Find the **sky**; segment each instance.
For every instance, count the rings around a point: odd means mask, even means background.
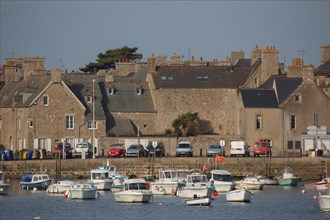
[[[125,46],[138,48],[137,53],[142,53],[144,62],[152,53],[156,56],[164,54],[169,58],[173,54],[180,54],[183,60],[189,60],[189,55],[196,59],[211,60],[215,59],[224,60],[234,51],[244,51],[245,58],[250,58],[252,49],[257,45],[261,48],[274,45],[279,51],[279,61],[287,66],[292,64],[292,59],[302,54],[305,64],[311,64],[318,68],[320,64],[320,46],[330,44],[330,0],[278,0],[274,1],[230,0],[185,0],[181,1],[169,0],[75,0],[23,0],[0,0],[0,35],[1,65],[4,58],[13,57],[46,57],[46,69],[61,68],[69,71],[76,70],[91,62],[95,62],[98,54],[110,49],[120,48]]]

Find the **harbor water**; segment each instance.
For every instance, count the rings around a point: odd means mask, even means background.
[[[11,188],[9,194],[5,196],[0,196],[0,220],[15,219],[118,219],[153,219],[157,220],[166,219],[187,219],[191,220],[198,219],[263,219],[297,219],[304,220],[308,219],[315,220],[330,219],[330,213],[322,212],[319,208],[318,201],[312,198],[319,193],[313,188],[313,183],[306,184],[302,186],[295,187],[265,186],[263,190],[259,191],[255,191],[250,203],[228,203],[225,198],[225,194],[221,194],[213,200],[210,207],[205,207],[187,206],[184,199],[172,196],[155,196],[151,202],[147,204],[133,204],[117,203],[112,191],[100,192],[101,196],[95,200],[71,200],[61,195],[50,195],[43,191],[22,191],[19,187],[19,182],[11,182]]]

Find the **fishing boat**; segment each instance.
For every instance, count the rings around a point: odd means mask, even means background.
[[[330,178],[326,178],[322,179],[322,180],[315,183],[314,184],[314,188],[319,191],[326,191],[328,187],[327,187],[329,183],[330,185]]]
[[[54,194],[62,194],[66,192],[74,183],[74,181],[70,180],[61,180],[53,184],[49,185],[46,191],[47,193]]]
[[[235,183],[233,180],[231,173],[225,170],[212,170],[211,173],[211,180],[215,181],[214,182],[215,189],[219,192],[227,192],[231,191],[235,187]]]
[[[257,177],[262,184],[265,185],[278,185],[278,180],[277,178],[262,176],[257,176]]]
[[[33,189],[42,190],[46,190],[51,183],[51,178],[46,174],[27,174],[22,176],[22,180],[20,183],[21,189],[26,190],[35,190]]]
[[[116,202],[123,203],[149,203],[153,196],[153,194],[149,189],[148,191],[148,186],[147,182],[143,179],[129,179],[124,182],[124,187],[122,191],[116,192],[114,194]]]
[[[3,171],[0,170],[0,195],[7,195],[10,188],[10,184],[5,182],[4,178],[4,174]]]
[[[176,195],[179,197],[184,198],[196,198],[207,197],[211,197],[212,192],[209,188],[209,185],[206,174],[193,173],[193,174],[187,176],[187,178],[183,183],[179,183],[179,187],[178,187]]]
[[[176,191],[178,187],[179,183],[178,184],[179,179],[177,175],[177,171],[175,170],[160,170],[159,173],[159,179],[155,181],[150,183],[150,188],[153,194],[158,195],[166,195],[175,194]]]
[[[98,190],[111,190],[112,184],[113,184],[113,180],[111,179],[109,179],[109,173],[107,170],[103,169],[93,169],[89,172],[91,173],[91,177],[90,179],[92,183],[96,186]]]
[[[187,205],[196,206],[210,206],[211,204],[212,199],[208,197],[202,197],[198,198],[195,198],[187,200],[185,200]]]
[[[284,170],[283,176],[278,179],[279,185],[282,186],[297,186],[298,182],[299,182],[299,178],[298,177],[294,175],[293,170],[291,167],[286,167]]]
[[[254,193],[244,188],[243,189],[235,190],[231,191],[226,193],[226,201],[229,202],[250,202],[253,194]]]
[[[262,190],[264,186],[259,180],[256,175],[252,174],[248,174],[245,178],[241,180],[236,182],[236,189],[244,189],[244,188],[248,190]]]
[[[69,190],[66,191],[64,195],[69,198],[72,199],[96,199],[99,197],[99,193],[97,187],[92,183],[76,183],[71,186],[70,186]]]

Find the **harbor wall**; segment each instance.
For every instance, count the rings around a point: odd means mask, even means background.
[[[209,174],[212,169],[222,169],[230,171],[232,175],[237,177],[244,176],[249,173],[254,173],[258,175],[265,175],[266,171],[273,176],[281,176],[285,167],[292,167],[297,175],[302,178],[308,180],[318,180],[325,175],[326,170],[330,171],[330,158],[316,157],[288,158],[268,158],[264,157],[256,158],[252,157],[248,158],[240,157],[234,158],[226,157],[224,162],[215,162],[214,158],[201,157],[187,158],[166,157],[164,158],[115,158],[77,159],[55,160],[26,160],[0,161],[0,168],[5,174],[5,179],[19,179],[25,173],[46,173],[55,178],[56,174],[61,172],[62,176],[69,177],[73,179],[87,179],[90,175],[90,170],[95,168],[100,165],[106,165],[107,163],[119,166],[121,170],[128,176],[135,175],[154,175],[158,178],[158,173],[160,169],[182,169],[189,168],[202,170],[205,164],[205,173]]]

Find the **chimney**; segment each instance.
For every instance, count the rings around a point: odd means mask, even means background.
[[[261,48],[260,50],[257,44],[256,44],[255,48],[252,49],[251,54],[251,65],[252,65],[257,61],[261,59]]]
[[[180,62],[180,55],[174,54],[172,56],[171,54],[171,58],[170,56],[172,62]]]
[[[241,49],[241,51],[233,51],[231,52],[232,64],[236,63],[239,59],[244,59],[244,53]]]
[[[309,80],[313,80],[314,78],[314,66],[312,65],[304,65],[303,68],[303,77],[304,81]]]
[[[61,69],[59,68],[52,68],[51,71],[51,81],[54,83],[60,83],[61,81]]]
[[[326,62],[330,60],[330,44],[326,45],[323,45],[320,47],[321,51],[321,57],[320,61],[321,65],[326,63]]]
[[[261,71],[264,77],[268,78],[270,76],[279,74],[279,54],[278,50],[275,49],[275,47],[271,47],[267,46],[266,49],[262,50],[261,59],[262,63],[261,64]]]
[[[292,65],[288,66],[287,69],[287,77],[290,78],[302,77],[302,59],[300,58],[294,58],[292,61]]]
[[[156,71],[156,57],[155,59],[154,54],[153,54],[148,58],[147,62],[148,68],[148,72]]]
[[[156,58],[156,65],[159,65],[166,64],[167,60],[167,56],[164,54],[160,55]]]

